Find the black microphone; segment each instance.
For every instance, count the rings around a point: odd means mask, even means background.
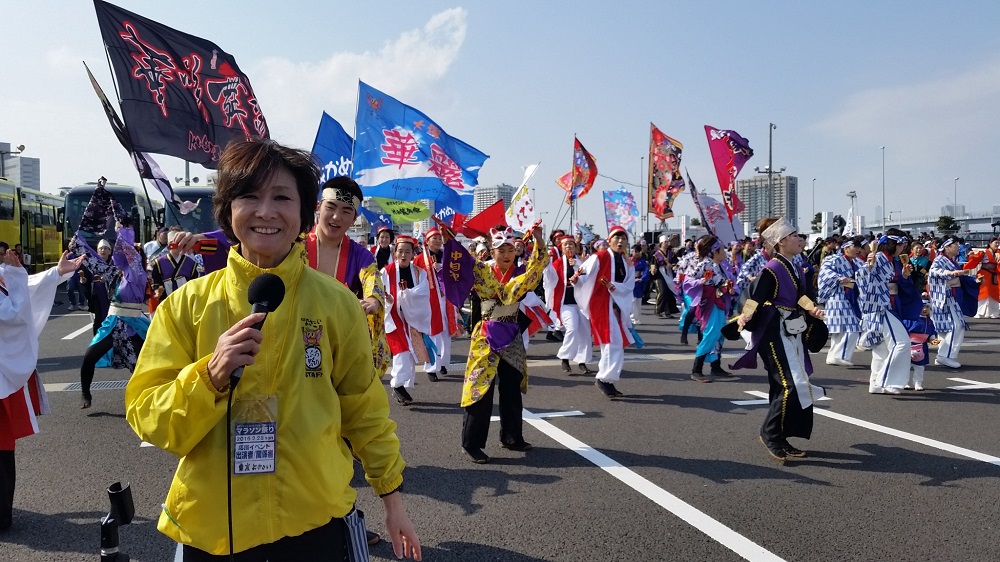
[[[263,273],[252,281],[248,289],[248,300],[252,307],[252,313],[267,313],[275,311],[282,301],[285,293],[285,287],[281,277],[271,273]],[[240,366],[232,373],[230,381],[230,390],[234,390],[240,381],[244,370],[244,366]],[[253,329],[260,330],[264,322],[264,318],[253,325]]]

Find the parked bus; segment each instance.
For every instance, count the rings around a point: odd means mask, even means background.
[[[12,248],[21,243],[25,264],[30,272],[40,272],[57,264],[62,251],[62,238],[60,234],[63,214],[63,198],[55,195],[25,188],[19,188],[5,178],[0,178],[0,240],[7,242]]]
[[[194,204],[194,208],[185,214],[177,205],[171,202],[166,204],[159,222],[167,227],[180,224],[183,230],[194,233],[201,233],[214,231],[219,229],[214,217],[212,201],[215,193],[214,187],[208,186],[173,186],[174,193],[184,202]]]
[[[107,183],[105,187],[113,197],[131,217],[136,243],[144,243],[154,238],[156,229],[155,219],[162,208],[162,202],[148,199],[142,189],[126,185]],[[67,194],[65,200],[65,222],[64,233],[67,239],[73,236],[79,227],[82,216],[96,188],[96,181],[74,186]],[[102,237],[114,244],[116,237],[113,218],[109,218],[104,236],[95,236],[88,233],[84,235],[85,240],[94,250]]]

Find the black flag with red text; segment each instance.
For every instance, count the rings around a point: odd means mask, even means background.
[[[94,0],[103,41],[109,53],[121,98],[121,110],[134,151],[170,155],[214,169],[222,150],[232,138],[269,138],[267,125],[247,76],[241,72],[233,57],[208,40],[184,33],[100,0]]]

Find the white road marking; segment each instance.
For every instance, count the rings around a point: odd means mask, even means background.
[[[760,546],[648,480],[558,428],[543,419],[546,414],[535,414],[525,409],[523,413],[524,420],[533,427],[567,448],[581,456],[692,526],[748,561],[755,562],[783,562],[783,559]]]
[[[562,411],[560,412],[554,412],[534,414],[536,417],[544,419],[547,418],[559,417],[582,416],[586,413],[579,411]],[[491,416],[491,422],[498,422],[500,418],[497,416]]]
[[[767,405],[769,402],[767,395],[762,393],[756,393],[756,391],[747,391],[748,394],[758,395],[763,394],[763,399],[753,400],[734,400],[730,401],[732,404],[740,406]],[[824,401],[833,400],[827,396],[823,396],[817,400]]]
[[[140,444],[141,449],[142,448],[150,447],[154,447],[156,446],[152,444],[144,441],[143,440]]]
[[[79,336],[87,331],[92,329],[92,324],[89,324],[67,335],[62,338],[64,340],[71,340]]]
[[[1000,457],[989,455],[947,443],[924,437],[848,416],[823,409],[814,408],[813,412],[818,415],[824,416],[878,432],[910,441],[965,457],[995,465],[1000,467]],[[767,393],[756,391],[747,391],[746,393],[755,396],[767,398]]]
[[[963,342],[962,347],[971,347],[990,346],[1000,344],[1000,339],[989,339],[985,340],[967,340]]]
[[[65,389],[73,383],[46,383],[43,385],[46,392],[60,392],[65,391]]]
[[[1000,383],[986,383],[973,380],[958,378],[950,378],[947,380],[964,383],[967,383],[962,386],[947,387],[952,390],[1000,390]]]

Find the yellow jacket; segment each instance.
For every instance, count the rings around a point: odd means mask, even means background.
[[[357,495],[350,487],[354,460],[343,438],[347,438],[363,464],[367,480],[377,494],[385,494],[401,486],[403,465],[385,391],[373,369],[366,319],[353,294],[338,281],[305,266],[298,243],[278,267],[263,271],[241,257],[236,246],[230,250],[226,268],[185,284],[159,305],[125,396],[127,421],[140,438],[181,457],[157,528],[174,540],[216,554],[228,553],[226,461],[226,393],[217,392],[208,378],[207,365],[222,333],[251,312],[246,293],[251,280],[265,271],[280,275],[286,286],[284,301],[264,322],[262,343],[254,364],[247,367],[233,400],[256,395],[276,396],[278,417],[275,473],[233,476],[233,522],[235,552],[307,532],[349,512]],[[307,368],[307,346],[312,368]]]

